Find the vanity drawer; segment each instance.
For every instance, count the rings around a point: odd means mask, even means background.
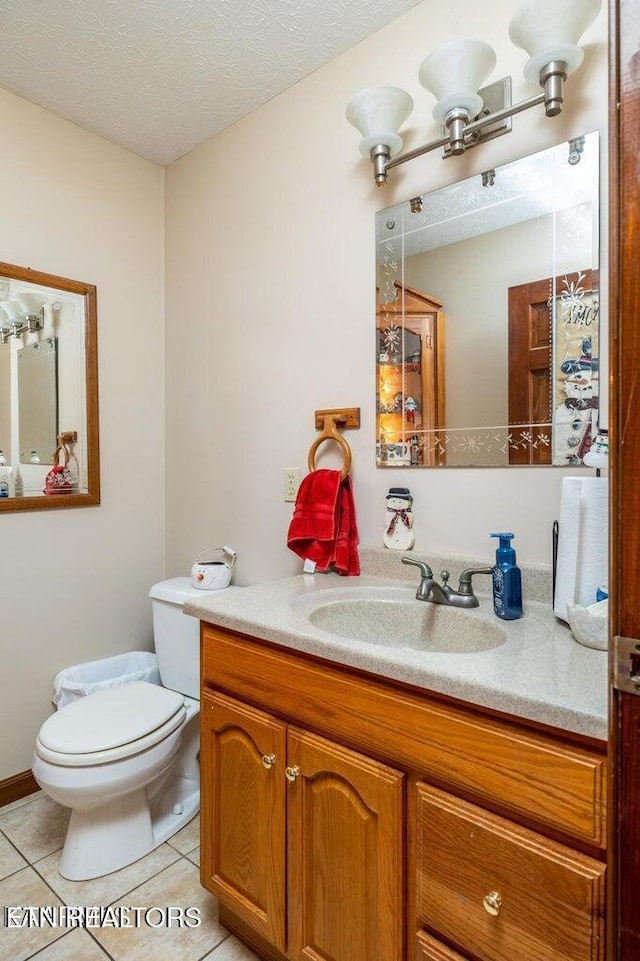
[[[414,692],[334,664],[202,623],[202,682],[235,696],[378,758],[479,803],[493,805],[501,813],[524,819],[535,829],[554,829],[566,840],[579,840],[604,849],[606,834],[605,811],[605,755],[521,728],[510,721],[482,715],[470,709],[442,703],[425,692]]]
[[[414,955],[415,961],[468,961],[463,956],[452,950],[423,931],[419,931],[416,936],[416,950]]]
[[[410,822],[413,826],[411,864],[416,928],[431,928],[481,961],[505,961],[506,957],[526,961],[602,961],[605,956],[604,929],[605,865],[418,781],[410,794]]]

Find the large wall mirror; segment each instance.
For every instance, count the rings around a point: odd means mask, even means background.
[[[492,466],[527,465],[580,466],[596,435],[599,425],[599,382],[607,380],[600,370],[599,249],[599,135],[597,131],[386,209],[376,214],[376,304],[377,466]]]
[[[98,423],[97,341],[96,288],[91,285],[0,262],[0,483],[0,512],[90,506],[100,503]],[[51,474],[55,466],[61,468],[59,477]]]

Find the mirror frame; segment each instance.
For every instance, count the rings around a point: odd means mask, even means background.
[[[85,348],[85,402],[86,410],[87,490],[82,493],[0,498],[0,512],[61,509],[100,505],[99,427],[98,400],[97,317],[97,295],[96,286],[6,263],[0,261],[0,277],[33,283],[80,295],[84,298]]]

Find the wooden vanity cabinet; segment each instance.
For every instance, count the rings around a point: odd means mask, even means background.
[[[403,774],[314,734],[286,724],[217,692],[203,691],[201,706],[202,722],[201,756],[203,844],[201,873],[204,885],[274,947],[293,959],[321,961],[401,961],[403,954]]]
[[[539,731],[499,715],[491,715],[255,639],[202,624],[201,774],[202,778],[201,880],[220,900],[220,919],[266,961],[528,961],[600,961],[604,960],[605,745],[582,746],[569,736]]]

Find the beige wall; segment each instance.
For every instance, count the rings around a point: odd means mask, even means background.
[[[300,563],[284,546],[291,509],[282,499],[282,472],[284,467],[305,466],[309,447],[314,438],[313,410],[343,405],[362,407],[362,429],[349,433],[361,542],[381,545],[386,491],[389,485],[407,484],[414,495],[416,549],[489,556],[488,531],[514,529],[520,559],[549,563],[552,520],[557,516],[562,471],[534,469],[381,470],[374,467],[374,213],[377,209],[586,132],[607,126],[606,11],[585,35],[586,63],[567,84],[565,112],[550,120],[539,107],[513,119],[514,132],[464,156],[443,161],[438,151],[393,172],[393,184],[384,194],[373,187],[369,162],[358,158],[358,135],[343,119],[348,97],[364,86],[391,82],[409,90],[418,105],[405,146],[411,147],[438,133],[430,115],[432,100],[415,79],[425,53],[455,35],[483,37],[496,48],[499,64],[493,79],[512,74],[515,100],[535,94],[521,76],[525,55],[509,43],[507,25],[518,0],[496,0],[487,19],[485,7],[465,0],[427,1],[170,167],[167,172],[167,231],[166,524],[167,574],[184,572],[200,549],[227,542],[239,551],[238,580],[247,583],[299,571]]]
[[[445,344],[446,424],[448,428],[488,427],[508,424],[508,288],[559,274],[593,268],[592,205],[583,205],[570,211],[536,218],[476,237],[407,258],[404,279],[409,285],[427,292],[443,303],[446,329]],[[495,450],[494,463],[498,466],[508,463],[508,451]],[[561,221],[571,216],[572,230],[554,229],[553,220]],[[448,451],[448,464],[463,463],[467,455]],[[513,251],[527,252],[524,256],[513,258]]]
[[[163,480],[163,170],[7,92],[0,90],[3,136],[0,145],[0,206],[3,222],[0,260],[96,284],[98,293],[98,319],[102,506],[94,508],[0,515],[0,729],[4,732],[0,757],[0,780],[29,768],[36,732],[49,711],[53,676],[65,666],[151,644],[148,586],[162,575]]]

